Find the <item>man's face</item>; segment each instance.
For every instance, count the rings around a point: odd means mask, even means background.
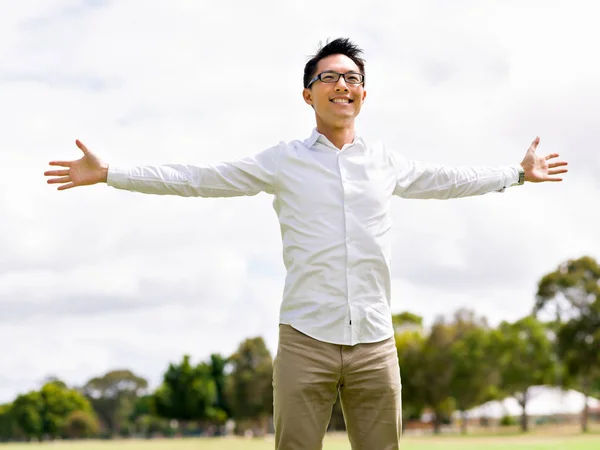
[[[355,118],[359,113],[365,98],[366,94],[363,84],[350,84],[341,76],[336,83],[325,83],[320,80],[315,81],[309,88],[304,89],[303,96],[307,104],[312,105],[317,117],[317,122],[333,127],[343,127],[353,122]],[[349,72],[361,73],[360,69],[351,59],[344,55],[339,54],[327,57],[319,61],[314,77],[323,72],[331,71],[345,74]]]

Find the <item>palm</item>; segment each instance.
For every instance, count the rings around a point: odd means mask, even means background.
[[[99,160],[95,155],[88,153],[78,160],[73,162],[70,168],[69,173],[71,180],[76,186],[80,186],[94,184],[96,181],[98,170],[103,166]]]
[[[68,169],[53,170],[45,172],[45,176],[53,176],[58,178],[52,178],[48,180],[48,184],[61,184],[57,190],[63,190],[78,186],[92,185],[106,180],[106,176],[107,166],[97,156],[90,152],[78,139],[76,143],[84,155],[79,159],[72,161],[52,161],[49,165],[65,167]]]
[[[536,154],[537,145],[539,144],[539,138],[536,138],[528,149],[524,158],[521,164],[525,172],[525,180],[531,182],[562,181],[562,178],[555,176],[567,172],[568,170],[562,167],[567,166],[568,163],[563,161],[551,161],[559,156],[559,153],[554,153],[541,157]]]

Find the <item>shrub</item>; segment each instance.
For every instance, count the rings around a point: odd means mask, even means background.
[[[89,438],[97,434],[99,429],[99,425],[95,416],[91,413],[79,410],[71,413],[66,419],[64,427],[65,436],[71,439],[76,439]]]

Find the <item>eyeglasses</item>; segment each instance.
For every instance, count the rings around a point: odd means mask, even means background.
[[[320,80],[321,82],[330,84],[333,83],[337,83],[341,76],[343,77],[346,83],[356,85],[364,83],[364,75],[359,73],[353,72],[348,72],[344,74],[339,73],[332,71],[326,71],[319,74],[308,83],[307,88],[309,88],[315,81]]]

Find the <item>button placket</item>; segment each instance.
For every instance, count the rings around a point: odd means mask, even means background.
[[[346,281],[347,304],[348,310],[348,325],[352,328],[352,310],[350,302],[351,295],[350,290],[350,284],[349,280],[350,274],[349,263],[351,248],[351,240],[348,233],[349,213],[347,204],[348,188],[348,172],[344,165],[344,153],[340,152],[338,155],[338,165],[343,193],[344,228],[344,240],[346,248],[346,265],[345,269]]]

